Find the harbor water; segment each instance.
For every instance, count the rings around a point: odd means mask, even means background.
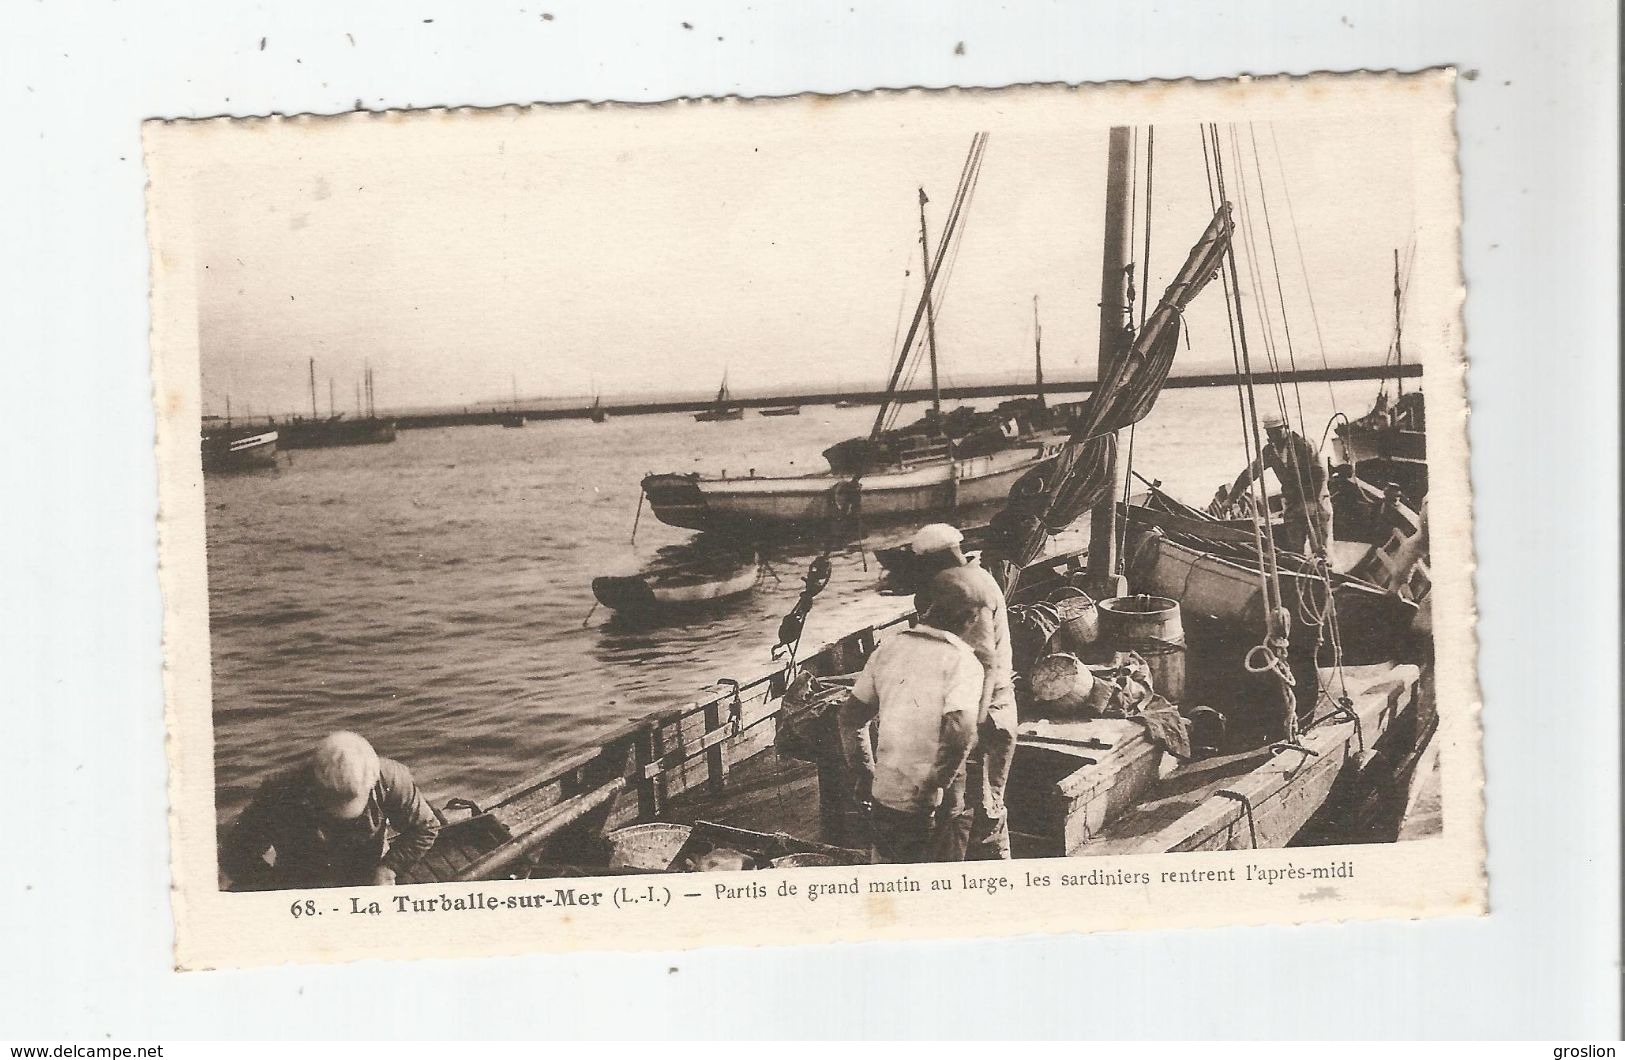
[[[628,629],[593,604],[589,581],[598,574],[632,572],[659,547],[689,540],[691,532],[661,525],[644,508],[632,543],[641,476],[654,470],[778,474],[822,471],[821,449],[869,429],[875,409],[807,406],[801,416],[702,424],[680,414],[530,423],[526,428],[464,427],[401,431],[394,445],[306,450],[281,455],[276,471],[206,477],[210,621],[218,814],[233,817],[265,774],[294,762],[318,737],[341,727],[365,734],[382,753],[408,764],[431,801],[487,795],[540,767],[552,753],[585,743],[635,717],[700,698],[718,678],[748,679],[767,670],[779,619],[794,601],[811,552],[776,548],[758,591],[716,612],[663,627]],[[1134,468],[1199,507],[1243,467],[1243,445],[1235,388],[1168,390],[1134,434]],[[876,593],[880,567],[855,544],[834,552],[834,577],[809,618],[804,642],[810,646],[906,610],[909,601]],[[1312,442],[1318,442],[1334,407],[1354,416],[1368,408],[1378,384],[1361,381],[1285,390],[1295,421],[1300,397]],[[868,535],[869,548],[906,538],[906,528]]]

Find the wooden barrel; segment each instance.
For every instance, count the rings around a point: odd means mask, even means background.
[[[1085,716],[1098,711],[1098,700],[1103,689],[1099,689],[1090,668],[1075,655],[1063,652],[1047,655],[1034,666],[1029,679],[1029,685],[1040,712],[1052,716]]]
[[[1138,594],[1099,601],[1098,608],[1101,642],[1115,650],[1137,652],[1145,659],[1150,670],[1154,690],[1175,705],[1183,701],[1185,692],[1185,639],[1179,602],[1164,597]]]

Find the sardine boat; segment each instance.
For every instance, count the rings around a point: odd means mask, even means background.
[[[1112,129],[1108,157],[1106,251],[1102,269],[1100,382],[1052,463],[1019,478],[992,522],[981,560],[1004,589],[1010,608],[1020,738],[1005,796],[1015,857],[1068,857],[1254,848],[1345,841],[1349,814],[1406,800],[1372,796],[1408,788],[1433,731],[1430,643],[1409,635],[1418,612],[1406,540],[1402,509],[1383,491],[1357,484],[1345,503],[1358,536],[1335,571],[1326,563],[1277,551],[1268,520],[1260,517],[1246,533],[1164,499],[1137,512],[1117,504],[1116,433],[1148,414],[1178,349],[1185,306],[1220,276],[1238,323],[1238,364],[1248,364],[1230,206],[1220,171],[1215,215],[1152,315],[1126,329],[1128,129]],[[746,682],[723,679],[700,701],[633,722],[605,739],[540,766],[534,775],[480,801],[453,800],[437,844],[402,882],[844,865],[871,860],[868,825],[838,743],[838,704],[877,645],[917,620],[907,612],[805,654],[797,650],[805,612],[828,579],[827,559],[810,568],[802,599],[780,627],[778,665]],[[1088,512],[1091,548],[1039,559],[1044,541]],[[1404,830],[1397,811],[1379,826],[1362,821],[1361,838],[1396,840]],[[1217,165],[1221,147],[1216,126],[1202,131]],[[1255,428],[1248,442],[1250,460],[1264,445]],[[1181,612],[1198,619],[1187,641]],[[1261,483],[1255,511],[1271,510]]]
[[[934,513],[962,513],[1002,503],[1014,482],[1034,469],[1049,465],[1059,453],[1062,441],[1055,439],[1005,449],[996,453],[950,460],[932,459],[873,471],[857,479],[828,473],[788,476],[702,477],[693,473],[652,474],[644,478],[641,486],[652,511],[663,522],[679,527],[766,535],[861,522],[864,526],[906,520]]]

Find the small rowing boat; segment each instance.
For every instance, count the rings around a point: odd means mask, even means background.
[[[771,407],[759,409],[759,415],[766,417],[800,416],[801,412],[801,405],[788,405],[790,406]]]
[[[760,557],[752,546],[739,542],[702,536],[690,544],[669,546],[660,550],[653,562],[637,574],[626,576],[602,576],[592,579],[592,592],[599,603],[631,619],[649,619],[676,612],[686,612],[728,602],[753,590],[761,575]]]

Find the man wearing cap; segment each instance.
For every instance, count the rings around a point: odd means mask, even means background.
[[[368,742],[356,733],[340,731],[323,738],[301,764],[266,779],[221,846],[220,864],[236,890],[391,884],[434,845],[440,823],[403,764],[379,756]]]
[[[977,619],[975,610],[947,599],[932,605],[918,626],[897,633],[877,646],[837,714],[843,753],[856,778],[855,795],[870,804],[876,852],[883,863],[907,863],[963,860],[970,823],[963,809],[964,768],[974,740],[983,679],[982,666],[960,635]],[[870,724],[878,718],[878,746],[871,745]]]
[[[939,600],[951,600],[976,612],[976,620],[964,635],[984,669],[976,742],[967,773],[966,798],[973,815],[966,857],[972,860],[1008,859],[1011,855],[1004,796],[1017,740],[1017,721],[1008,613],[1004,595],[990,573],[962,552],[963,535],[951,525],[938,523],[921,528],[910,543],[916,558],[919,587],[916,593],[916,609],[923,612]]]
[[[1327,472],[1311,443],[1289,428],[1281,415],[1267,414],[1264,419],[1268,440],[1260,455],[1237,479],[1229,492],[1228,503],[1237,504],[1265,467],[1273,469],[1279,481],[1284,502],[1283,523],[1276,539],[1279,546],[1292,552],[1325,554],[1333,533],[1333,519]]]

